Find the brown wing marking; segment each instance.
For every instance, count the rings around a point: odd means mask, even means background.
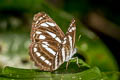
[[[57,24],[46,14],[42,12],[43,13],[39,13],[34,16],[32,25],[31,36],[30,34],[32,42],[29,49],[30,53],[30,55],[31,59],[35,62],[35,66],[36,65],[41,69],[39,70],[50,71],[54,70],[54,66],[55,62],[54,64],[55,55],[51,54],[52,52],[57,53],[58,53],[58,46],[62,43],[59,43],[57,39],[59,38],[62,42],[62,40],[64,36],[64,34]],[[54,34],[55,35],[57,36],[54,38],[52,37],[54,36],[47,33],[50,32]],[[43,37],[45,38],[40,38],[41,35],[45,36]],[[52,51],[50,53],[50,49],[54,51]],[[36,44],[37,46],[37,47],[35,46]],[[50,62],[51,64],[51,65],[49,64]],[[47,31],[49,32],[46,32]],[[37,49],[34,49],[35,48]],[[40,54],[37,54],[38,53]],[[47,60],[49,61],[46,61]]]

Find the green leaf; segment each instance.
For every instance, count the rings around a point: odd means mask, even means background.
[[[67,80],[65,79],[72,80],[100,80],[102,76],[100,70],[96,67],[90,68],[90,66],[89,66],[81,60],[79,58],[79,62],[80,68],[76,63],[76,59],[72,60],[70,60],[68,69],[66,71],[66,63],[65,63],[57,70],[53,72],[49,72],[41,71],[38,69],[24,69],[9,67],[4,67],[6,68],[2,69],[2,73],[0,75],[0,79],[3,80],[21,80],[19,79],[26,80]]]

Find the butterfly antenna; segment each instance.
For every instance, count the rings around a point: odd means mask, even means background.
[[[81,33],[78,38],[78,43],[81,37]]]

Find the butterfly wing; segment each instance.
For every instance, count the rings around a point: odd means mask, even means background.
[[[75,21],[74,19],[73,19],[70,25],[70,27],[69,27],[67,32],[63,40],[62,45],[61,52],[62,50],[63,61],[69,61],[74,54],[76,53],[75,44],[76,28]]]
[[[66,61],[69,61],[74,54],[76,53],[75,44],[76,28],[75,22],[74,18],[71,23],[69,29],[68,27],[68,31],[67,31],[65,36],[64,37],[62,41],[62,44],[60,45],[58,51],[59,49],[59,54],[56,54],[59,56],[56,56],[55,61],[55,66],[56,64],[55,68],[57,69],[60,65]]]
[[[55,69],[55,63],[54,61],[56,57],[56,55],[61,54],[57,51],[59,51],[58,49],[60,45],[61,43],[62,45],[62,39],[63,39],[65,35],[64,34],[57,24],[46,14],[43,12],[36,14],[33,19],[31,34],[31,40],[32,42],[29,48],[30,56],[30,57],[40,69],[41,70],[47,71],[51,71]]]
[[[74,18],[71,23],[69,28],[68,29],[67,34],[66,32],[66,37],[70,38],[69,39],[70,46],[73,50],[75,46],[75,42],[76,30],[76,26]]]

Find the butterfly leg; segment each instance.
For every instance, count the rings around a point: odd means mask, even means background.
[[[66,66],[66,70],[67,70],[69,65],[69,61],[67,61]]]
[[[78,67],[80,67],[79,62],[79,61],[78,57],[75,57],[70,59],[75,59],[76,61],[76,65],[77,63]]]

